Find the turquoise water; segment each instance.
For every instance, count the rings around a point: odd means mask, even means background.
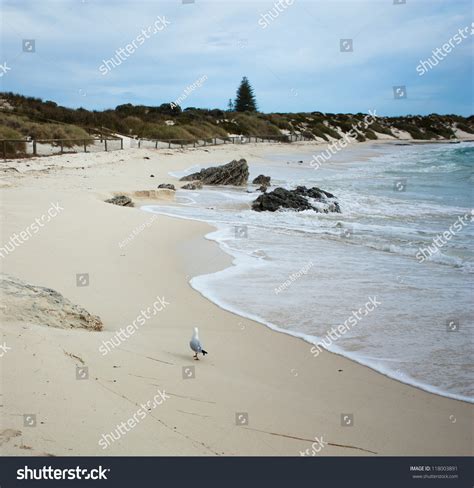
[[[219,242],[223,249],[234,257],[234,266],[218,273],[193,278],[191,285],[222,307],[261,321],[269,326],[308,340],[308,356],[295,360],[294,370],[304,369],[308,362],[319,360],[311,351],[312,344],[321,343],[331,329],[343,323],[372,297],[376,297],[381,304],[339,338],[322,346],[399,380],[440,394],[474,402],[473,318],[473,257],[472,196],[474,145],[470,143],[393,146],[377,146],[378,156],[348,163],[329,161],[316,170],[310,167],[311,154],[276,156],[263,169],[250,161],[251,178],[262,172],[269,175],[276,186],[316,185],[337,195],[343,214],[318,214],[312,211],[300,212],[256,213],[248,207],[256,196],[243,190],[220,188],[192,192],[178,191],[176,205],[149,207],[145,210],[211,222],[219,229],[207,237]],[[234,226],[246,226],[246,235],[237,234]],[[439,239],[447,231],[449,238]]]

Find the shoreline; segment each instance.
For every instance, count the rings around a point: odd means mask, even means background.
[[[148,208],[154,205],[145,205],[140,208],[155,215],[164,215],[171,218],[200,222],[209,225],[214,229],[202,237],[217,244],[220,250],[229,257],[229,264],[226,268],[211,272],[206,272],[201,275],[194,275],[189,284],[205,298],[222,309],[250,320],[257,322],[274,331],[298,338],[311,345],[317,345],[318,338],[310,334],[282,328],[263,317],[234,306],[220,299],[207,290],[203,290],[193,282],[195,278],[222,273],[229,268],[239,268],[237,256],[233,254],[229,248],[214,235],[219,233],[223,229],[211,221],[203,219],[177,215],[161,210],[154,212]],[[335,346],[335,350],[330,350],[323,347],[326,352],[341,356],[395,381],[428,393],[470,404],[474,404],[474,397],[449,392],[431,384],[412,378],[407,378],[406,374],[397,375],[397,372],[379,365],[376,366],[360,358],[357,354]],[[415,141],[409,141],[415,144],[432,144],[453,143],[448,141]],[[385,143],[389,146],[405,145],[390,140],[386,141],[380,140],[380,144]],[[371,159],[365,155],[358,154],[358,160]],[[474,140],[463,140],[457,142],[474,142]],[[377,157],[375,148],[371,157]],[[245,270],[245,263],[240,266]],[[351,163],[351,161],[342,161],[346,163]],[[374,141],[365,141],[369,144]],[[341,161],[330,161],[337,163]]]
[[[150,150],[131,151],[122,165],[111,152],[81,172],[69,166],[9,178],[10,186],[2,189],[6,236],[24,227],[49,200],[57,198],[65,203],[65,212],[42,233],[2,260],[2,269],[31,283],[50,287],[104,319],[104,332],[94,333],[47,328],[31,324],[1,324],[3,334],[14,351],[2,359],[5,412],[2,416],[2,429],[19,430],[20,446],[13,437],[1,447],[5,455],[53,454],[176,455],[297,455],[319,436],[347,447],[326,446],[322,455],[472,455],[472,404],[451,399],[396,381],[350,359],[327,351],[295,372],[308,343],[222,309],[191,287],[186,280],[193,272],[225,270],[231,259],[218,245],[205,237],[215,228],[206,223],[161,216],[122,250],[117,245],[133,228],[149,219],[147,212],[104,204],[103,197],[114,192],[146,189],[162,182],[175,182],[168,175],[168,170],[183,170],[193,161],[206,164],[244,152],[264,159],[265,151],[282,145],[272,145],[259,152],[257,147],[229,148],[224,151],[170,151],[170,156]],[[117,421],[127,419],[136,404],[147,399],[158,383],[172,396],[143,424],[104,451],[95,443],[103,432],[109,432]],[[131,322],[139,310],[161,292],[173,304],[148,322],[125,346],[100,359],[96,348],[123,324]],[[198,322],[209,354],[204,360],[193,362],[187,344],[193,323]],[[76,382],[74,374],[77,361],[65,356],[65,351],[83,359],[90,369],[90,381]],[[35,409],[38,415],[38,429],[23,429],[20,416]],[[74,274],[90,270],[91,287],[76,288]],[[353,430],[340,425],[340,415],[353,411],[356,421]],[[196,382],[182,378],[180,370],[189,365],[197,369]],[[248,426],[237,426],[233,421],[238,412],[248,412]],[[212,256],[212,266],[204,265],[206,256]],[[75,435],[72,444],[67,434],[73,430]],[[291,153],[294,144],[283,149]]]
[[[242,309],[235,308],[216,297],[211,297],[210,294],[203,291],[193,284],[193,280],[207,275],[214,275],[223,272],[232,268],[238,268],[238,264],[236,264],[236,257],[231,252],[227,252],[225,248],[217,238],[210,237],[221,229],[208,221],[186,217],[176,216],[162,212],[157,212],[153,215],[163,215],[170,218],[201,222],[210,226],[214,229],[201,237],[217,244],[219,250],[229,258],[230,262],[225,268],[216,270],[202,274],[197,274],[193,275],[189,283],[192,288],[210,302],[223,310],[260,324],[275,332],[287,335],[301,340],[305,343],[313,346],[318,344],[315,340],[314,336],[300,332],[284,329],[260,316],[253,314]],[[423,392],[469,404],[474,404],[474,398],[443,391],[432,385],[420,382],[416,382],[416,380],[405,381],[394,375],[392,375],[390,370],[383,371],[367,363],[365,363],[350,352],[337,347],[338,351],[332,351],[321,346],[326,353],[337,355],[349,360],[361,366],[366,367],[375,372],[383,376],[407,386],[415,388]]]

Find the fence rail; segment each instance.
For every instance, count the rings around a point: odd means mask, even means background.
[[[155,148],[158,148],[158,144],[163,143],[168,145],[168,148],[172,148],[172,146],[179,146],[183,148],[186,146],[200,147],[198,146],[220,145],[229,143],[234,144],[238,144],[266,142],[285,142],[310,141],[315,139],[298,134],[291,134],[287,135],[253,135],[241,136],[225,137],[219,136],[202,139],[155,139],[141,138],[137,139],[137,145],[140,149],[145,143],[150,143],[154,144]]]
[[[108,135],[102,135],[98,137],[61,139],[0,139],[0,150],[4,160],[8,158],[22,158],[30,156],[60,154],[67,152],[80,152],[76,150],[68,151],[79,148],[85,152],[107,151],[118,149],[124,149],[124,138]],[[131,139],[131,144],[135,144],[137,148],[145,147],[158,149],[160,147],[176,148],[209,146],[229,144],[241,144],[265,142],[283,142],[288,143],[300,141],[310,141],[315,139],[298,134],[290,134],[288,135],[255,135],[224,137],[219,136],[202,139],[149,139],[145,138]],[[54,148],[59,148],[58,152],[51,152]]]
[[[85,152],[115,149],[109,144],[113,141],[116,145],[120,145],[120,149],[123,149],[123,139],[118,137],[107,137],[101,138],[97,137],[81,138],[23,139],[0,139],[0,150],[4,160],[8,158],[21,158],[29,156],[46,155],[51,154],[51,149],[55,147],[59,148],[59,154],[64,154],[68,149],[79,148]],[[47,152],[44,148],[44,146],[51,146]],[[70,152],[78,152],[77,150]]]

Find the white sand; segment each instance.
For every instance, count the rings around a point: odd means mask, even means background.
[[[2,165],[17,167],[21,173],[5,173],[2,179],[2,243],[28,226],[56,201],[65,209],[30,239],[1,260],[2,270],[30,283],[50,287],[103,320],[104,332],[62,329],[2,320],[2,340],[11,348],[0,358],[2,395],[0,443],[4,455],[300,455],[317,437],[329,444],[317,455],[472,455],[473,405],[437,396],[397,382],[339,356],[325,352],[314,358],[309,353],[309,344],[222,310],[189,287],[190,272],[202,273],[228,266],[231,260],[202,236],[211,230],[208,224],[159,216],[124,248],[118,246],[134,229],[150,221],[150,216],[136,208],[122,208],[102,202],[113,193],[155,189],[158,183],[174,181],[167,173],[197,164],[224,163],[243,156],[252,164],[260,164],[269,152],[307,151],[307,144],[287,146],[255,144],[180,151],[137,149],[104,153],[65,155]],[[101,343],[136,318],[158,296],[170,302],[119,347],[103,357],[98,349]],[[103,435],[134,416],[141,404],[153,398],[159,390],[170,396],[103,451],[98,442]],[[197,326],[209,356],[195,363],[188,345],[193,326]],[[76,273],[89,273],[90,286],[76,287]],[[354,413],[354,427],[341,427],[341,413]],[[88,366],[89,379],[76,380],[76,366]],[[237,412],[248,412],[248,425],[235,425]],[[36,414],[36,427],[24,426],[23,414]],[[182,367],[195,367],[195,379],[183,379]]]

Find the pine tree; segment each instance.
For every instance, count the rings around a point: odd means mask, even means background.
[[[256,112],[257,110],[256,100],[254,94],[253,89],[248,81],[247,77],[243,77],[243,78],[238,89],[234,106],[235,111],[242,112],[248,111],[251,112]]]
[[[229,99],[228,104],[228,111],[230,112],[234,111],[234,104],[232,100],[233,99]]]

